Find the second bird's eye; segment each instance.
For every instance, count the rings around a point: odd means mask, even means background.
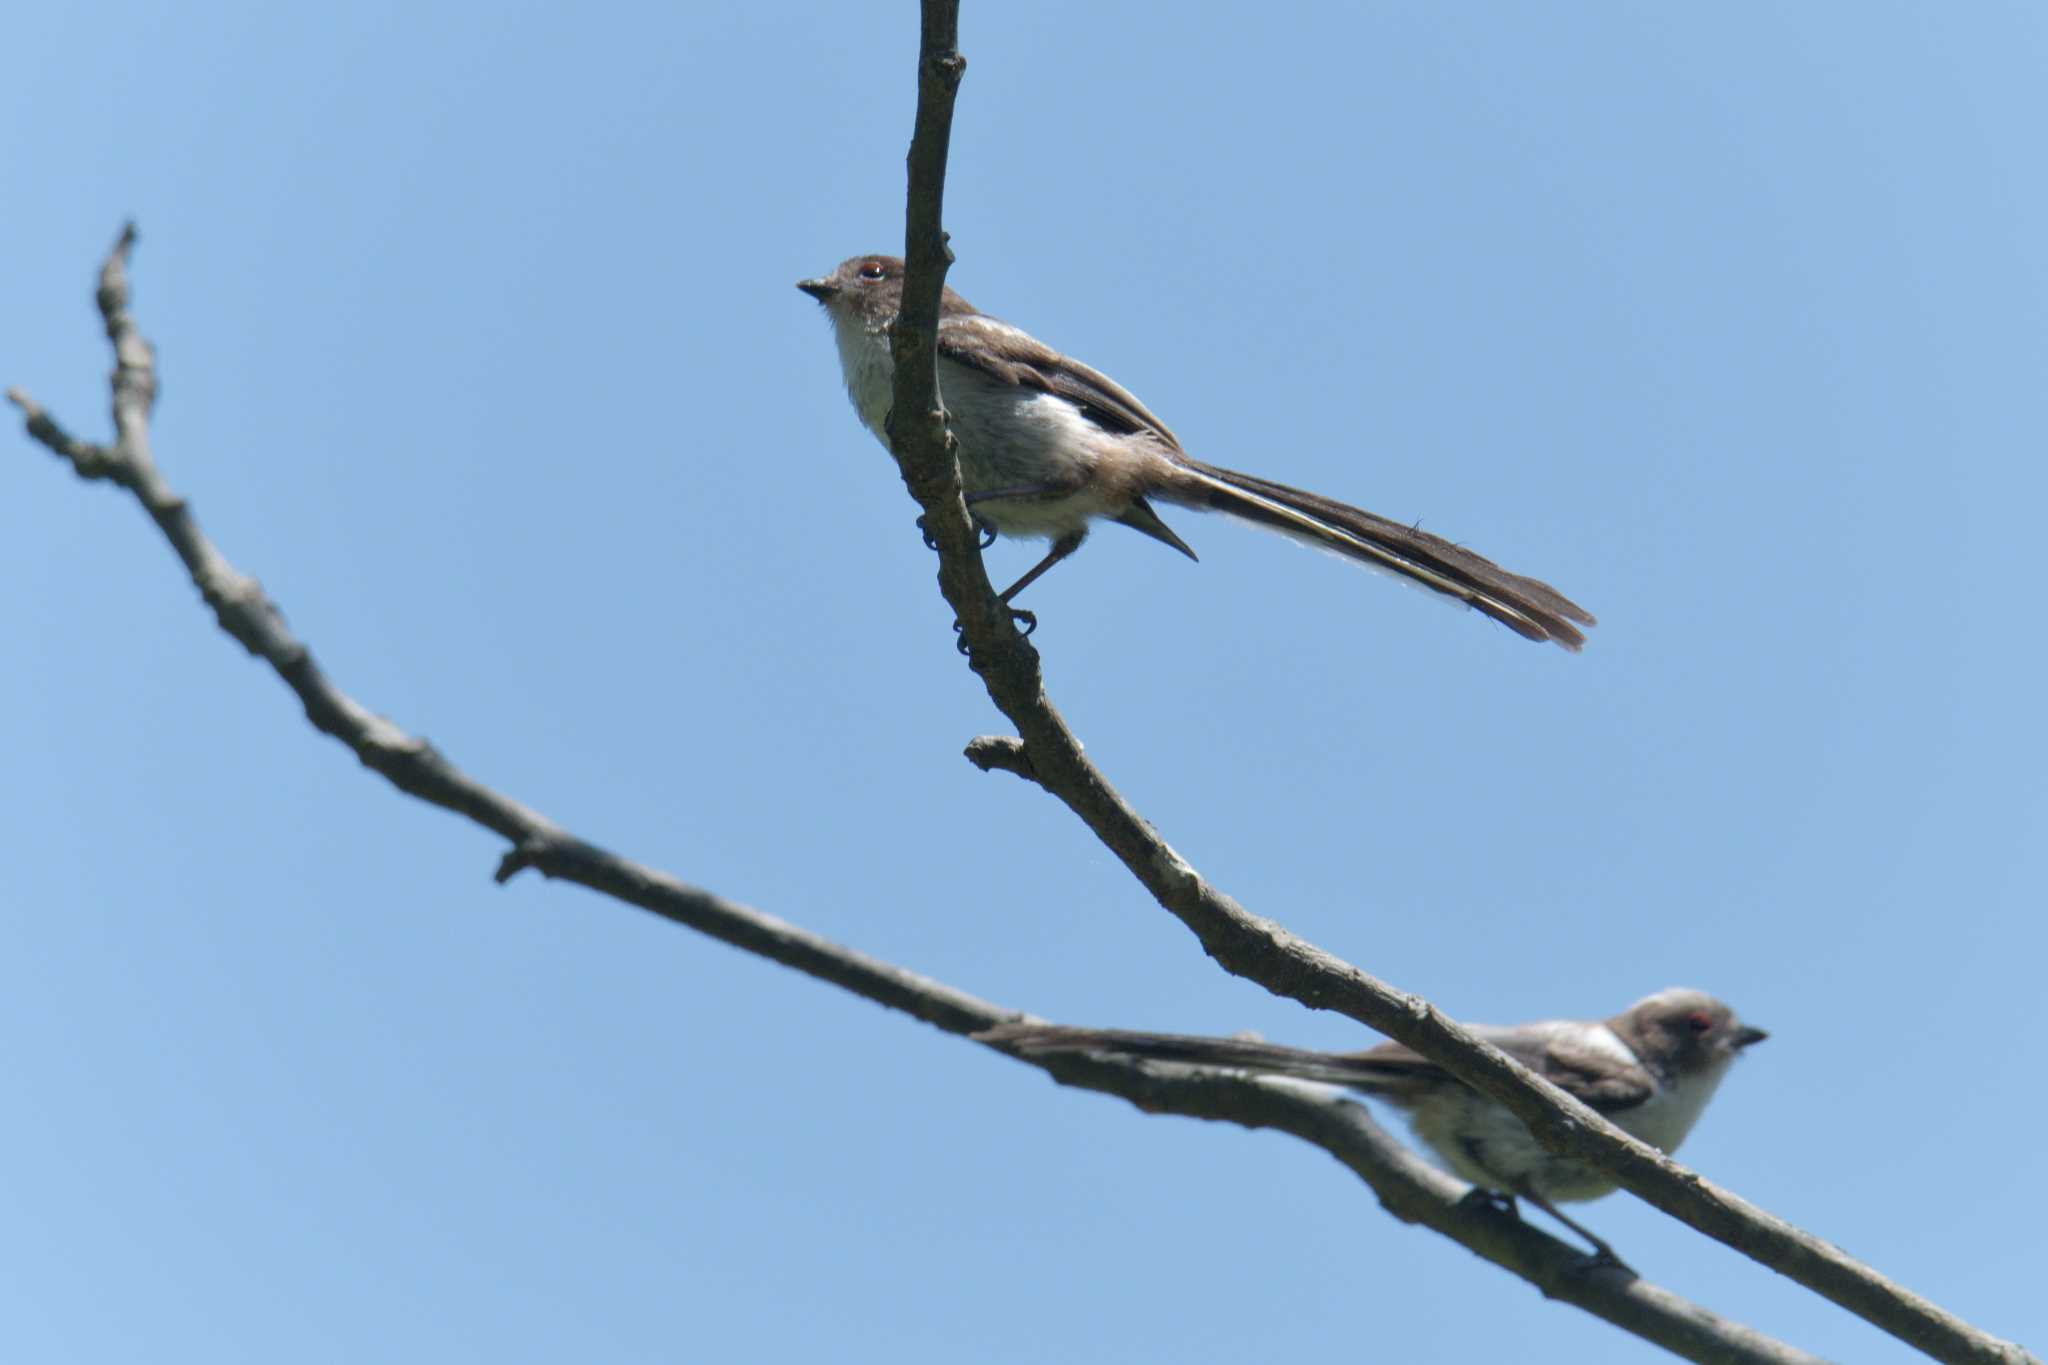
[[[870,261],[863,264],[859,272],[861,278],[868,280],[879,280],[884,278],[886,272],[884,267],[880,262]]]
[[[1713,1023],[1712,1017],[1704,1012],[1695,1011],[1687,1016],[1688,1027],[1695,1033],[1704,1033],[1711,1030]]]

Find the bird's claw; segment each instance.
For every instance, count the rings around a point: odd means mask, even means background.
[[[1037,619],[1034,613],[1027,610],[1008,606],[1005,603],[1004,608],[1009,614],[1012,625],[1018,629],[1021,635],[1028,637],[1034,632],[1037,626]],[[956,639],[956,649],[963,657],[971,654],[970,646],[964,638]],[[956,619],[951,625],[956,636],[961,635],[963,628],[961,622]]]
[[[1639,1278],[1637,1272],[1603,1242],[1599,1242],[1591,1252],[1570,1268],[1570,1273],[1577,1275],[1590,1275],[1603,1270],[1614,1270],[1633,1278]]]
[[[1515,1196],[1509,1193],[1474,1184],[1461,1198],[1460,1202],[1490,1207],[1502,1213],[1519,1218],[1520,1212]]]
[[[972,524],[978,536],[978,549],[985,551],[993,546],[998,536],[992,525],[977,516],[972,518]],[[924,545],[928,550],[937,551],[938,544],[930,529],[926,515],[921,515],[915,520]]]

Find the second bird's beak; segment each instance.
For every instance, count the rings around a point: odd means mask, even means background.
[[[1746,1026],[1739,1029],[1735,1034],[1732,1040],[1734,1047],[1739,1050],[1768,1038],[1768,1033],[1762,1029]]]

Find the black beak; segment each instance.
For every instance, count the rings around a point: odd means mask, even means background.
[[[831,298],[839,292],[839,287],[827,278],[817,278],[798,281],[796,287],[815,298],[822,303],[829,302]]]
[[[1732,1043],[1735,1049],[1740,1050],[1768,1038],[1768,1033],[1762,1029],[1746,1026],[1737,1030],[1732,1039]]]

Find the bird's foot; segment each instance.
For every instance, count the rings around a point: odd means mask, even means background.
[[[1461,1198],[1459,1202],[1475,1206],[1485,1206],[1519,1219],[1520,1215],[1519,1207],[1513,1194],[1473,1184]]]
[[[1589,1274],[1608,1269],[1617,1270],[1633,1278],[1637,1273],[1618,1256],[1607,1242],[1576,1221],[1567,1216],[1549,1200],[1525,1188],[1520,1193],[1533,1204],[1584,1240],[1593,1250],[1572,1268],[1575,1274]]]
[[[1587,1237],[1594,1249],[1569,1268],[1569,1275],[1588,1276],[1605,1271],[1614,1271],[1631,1278],[1639,1278],[1638,1273],[1615,1253],[1610,1245],[1599,1239]]]
[[[1004,603],[1004,609],[1008,612],[1013,626],[1017,628],[1022,635],[1028,637],[1035,631],[1038,622],[1035,614],[1027,610],[1011,607]],[[963,638],[956,640],[956,648],[961,655],[968,656],[971,652],[969,644]],[[957,637],[962,631],[962,624],[956,619],[952,627]]]
[[[978,535],[978,544],[977,548],[984,551],[993,546],[998,536],[992,525],[977,516],[972,518],[972,524]],[[921,514],[917,519],[916,525],[920,532],[923,543],[927,549],[936,551],[938,547],[936,540],[929,528],[927,517]]]

